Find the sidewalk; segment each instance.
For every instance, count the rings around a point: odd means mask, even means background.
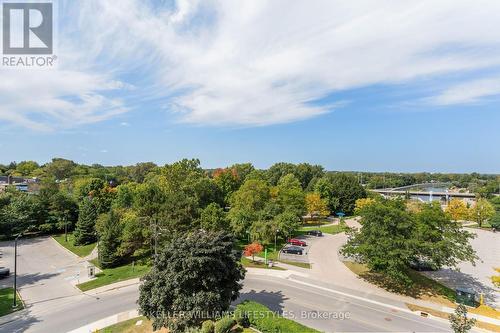
[[[135,318],[139,316],[138,310],[136,309],[131,310],[120,313],[107,317],[74,330],[73,330],[68,333],[92,333],[109,326],[131,319]]]

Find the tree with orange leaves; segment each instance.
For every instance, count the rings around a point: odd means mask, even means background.
[[[249,257],[247,256],[252,256],[252,261],[254,261],[254,255],[263,251],[263,247],[260,243],[254,242],[253,243],[246,245],[244,249],[244,256]]]

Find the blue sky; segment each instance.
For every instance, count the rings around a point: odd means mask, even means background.
[[[170,1],[150,3],[143,1],[126,0],[118,3],[110,1],[58,2],[58,69],[37,71],[0,68],[0,163],[30,159],[45,162],[56,156],[86,163],[115,164],[134,164],[141,161],[152,161],[163,164],[187,157],[199,157],[204,167],[215,167],[249,161],[263,168],[280,161],[319,163],[331,170],[467,172],[500,173],[500,37],[500,23],[491,13],[500,10],[498,1],[484,1],[481,6],[469,1],[406,2],[402,1],[360,2],[352,3],[343,1],[281,2],[254,1],[243,4],[229,1]]]

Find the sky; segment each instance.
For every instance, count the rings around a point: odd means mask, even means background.
[[[56,69],[24,69],[0,67],[0,163],[34,159],[42,164],[57,156],[88,164],[127,165],[149,160],[163,165],[183,158],[199,158],[206,169],[250,161],[261,169],[280,161],[322,164],[327,170],[500,173],[500,19],[500,2],[496,0],[368,1],[313,0],[309,1],[200,1],[89,0],[85,1],[55,1],[56,47],[57,65]]]

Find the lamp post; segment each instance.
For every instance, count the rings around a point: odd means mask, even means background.
[[[274,247],[274,251],[278,250],[277,249],[277,232],[278,234],[280,230],[278,228],[275,233]]]
[[[22,232],[18,234],[15,239],[14,250],[14,287],[13,304],[13,308],[16,308],[17,306],[17,247],[18,239],[22,236],[23,232]]]

